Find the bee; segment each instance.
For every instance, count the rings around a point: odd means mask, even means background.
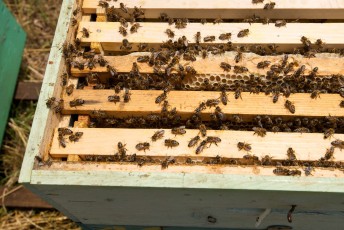
[[[74,107],[81,106],[85,103],[85,100],[81,99],[75,99],[69,102],[70,107]]]
[[[75,132],[75,133],[69,136],[69,140],[72,142],[76,142],[83,136],[83,132]]]
[[[112,96],[108,96],[108,101],[110,102],[114,102],[116,104],[118,102],[120,102],[120,96],[116,95],[110,95]]]
[[[285,73],[283,74],[288,74],[290,72],[294,70],[295,63],[293,62],[292,62],[288,64],[285,68],[283,72]]]
[[[243,66],[239,66],[235,65],[234,68],[234,72],[237,73],[243,73],[248,72],[248,69],[247,68]]]
[[[242,150],[247,151],[251,151],[251,144],[250,144],[243,142],[238,142],[237,146],[240,152]]]
[[[335,131],[333,128],[328,128],[330,129],[325,130],[324,135],[324,139],[326,139],[332,137],[334,135]]]
[[[295,106],[294,105],[291,101],[287,100],[286,101],[284,105],[286,109],[288,109],[293,115],[295,112]]]
[[[243,121],[242,117],[238,115],[233,115],[232,118],[235,123],[242,123]]]
[[[287,152],[287,156],[289,161],[296,161],[297,159],[295,153],[295,152],[291,147],[289,148],[288,148]]]
[[[52,106],[52,104],[53,106],[56,101],[56,98],[55,97],[51,97],[46,100],[46,105],[48,109],[49,107],[49,110]]]
[[[203,25],[207,23],[207,20],[205,19],[201,19],[201,22]]]
[[[198,135],[196,136],[190,140],[190,143],[189,141],[188,147],[192,147],[196,145],[198,145],[196,144],[200,141],[200,137]]]
[[[325,160],[329,160],[333,159],[334,151],[334,146],[331,146],[330,148],[326,150],[325,157],[324,156]]]
[[[344,100],[342,100],[339,105],[341,108],[344,108]]]
[[[244,29],[240,31],[239,32],[237,35],[238,38],[240,38],[248,36],[249,32],[249,29]]]
[[[269,66],[271,62],[269,61],[262,61],[257,64],[257,68],[263,69]]]
[[[275,25],[277,27],[287,26],[285,25],[287,24],[286,20],[276,20]]]
[[[311,46],[311,42],[307,37],[303,36],[302,35],[301,40],[302,44],[307,47],[310,47]]]
[[[336,139],[336,140],[331,142],[331,145],[336,148],[339,148],[341,151],[344,147],[344,141],[340,140],[341,139]]]
[[[256,134],[261,137],[264,137],[266,134],[267,130],[265,128],[257,127],[253,127],[252,130],[254,131],[254,135]]]
[[[323,48],[324,43],[325,44],[321,39],[317,39],[315,43],[315,46],[316,44],[319,48]]]
[[[198,146],[196,150],[196,154],[200,154],[202,151],[203,153],[203,151],[206,147],[207,142],[205,140],[201,142],[199,146]]]
[[[215,36],[207,36],[203,38],[204,42],[211,42],[215,41]]]
[[[224,121],[225,119],[225,114],[224,114],[219,106],[218,105],[215,109],[215,113],[214,113],[217,120]]]
[[[71,129],[62,127],[60,128],[58,128],[58,134],[63,136],[68,135],[74,134],[73,133],[73,131]]]
[[[197,108],[195,109],[195,113],[197,113],[197,114],[201,112],[206,109],[206,105],[205,102],[201,102]]]
[[[206,102],[206,106],[210,107],[210,108],[214,106],[216,106],[221,102],[217,99],[208,99]]]
[[[125,28],[122,26],[120,26],[119,29],[119,33],[123,36],[125,37],[125,35],[126,37],[128,33],[127,32],[126,28]]]
[[[177,147],[179,144],[179,142],[175,141],[177,140],[169,139],[165,139],[165,146],[169,147],[167,148],[172,147],[170,148]]]
[[[122,41],[122,45],[120,47],[121,51],[122,50],[128,51],[132,49],[132,47],[128,40],[127,39],[123,39]]]
[[[166,159],[161,162],[161,166],[163,170],[164,169],[168,168],[169,164],[175,163],[175,159],[172,157],[167,157]]]
[[[194,75],[198,72],[191,66],[186,66],[185,69],[188,74]]]
[[[262,165],[268,166],[273,164],[272,159],[273,158],[268,155],[264,155],[266,156],[262,157],[261,162]]]
[[[144,51],[148,48],[148,44],[146,43],[139,43],[138,46],[138,51],[140,52]]]
[[[107,71],[111,74],[112,77],[118,76],[118,74],[117,70],[113,67],[109,65],[105,66],[107,67]],[[99,79],[97,76],[98,79],[96,80],[100,80]]]
[[[234,59],[236,63],[240,62],[241,61],[243,57],[243,53],[240,51],[238,51]]]
[[[214,143],[217,147],[217,144],[221,142],[221,139],[219,137],[209,136],[208,136],[205,141],[208,143],[210,143],[210,145],[209,148],[211,145],[212,144]]]
[[[200,132],[203,137],[205,137],[207,133],[207,129],[205,125],[204,124],[200,124],[199,127]]]
[[[208,55],[208,51],[204,49],[201,51],[202,58],[205,59]]]
[[[216,18],[215,20],[214,18],[213,24],[218,24],[224,21],[220,18]]]
[[[299,170],[290,170],[279,166],[278,168],[277,166],[277,168],[273,170],[273,172],[275,175],[286,176],[299,176],[301,175],[301,171]]]
[[[140,142],[142,143],[138,143],[136,146],[136,148],[138,151],[142,151],[146,152],[144,151],[149,150],[150,146],[151,145],[147,142]]]
[[[240,99],[238,98],[242,99],[241,92],[242,92],[242,88],[241,87],[237,87],[237,89],[235,91],[234,96],[235,94],[235,99]]]
[[[271,3],[267,3],[265,4],[263,9],[267,10],[271,10],[274,9],[274,8],[276,4],[275,2],[269,2]]]
[[[293,131],[295,132],[306,133],[310,133],[310,130],[308,128],[304,127],[299,127],[301,128],[297,128]]]
[[[147,55],[143,55],[145,56],[140,56],[137,58],[137,62],[144,63],[149,61],[150,57]]]
[[[199,32],[197,32],[194,37],[197,44],[201,42],[201,33]]]
[[[184,135],[186,133],[185,126],[179,126],[181,127],[172,128],[171,130],[172,134],[179,135]]]
[[[131,94],[128,88],[126,88],[125,91],[125,93],[123,97],[124,99],[124,103],[128,103],[129,102],[131,98]]]
[[[62,86],[66,86],[67,85],[68,77],[67,73],[65,73],[61,75],[61,84]]]
[[[65,139],[63,136],[64,135],[58,135],[58,137],[59,145],[63,147],[64,148],[66,148],[66,144]]]
[[[141,27],[139,23],[135,23],[131,26],[130,31],[132,33],[134,33],[138,31],[139,27]]]
[[[73,26],[77,25],[78,21],[74,18],[71,18],[71,26]]]
[[[320,90],[315,90],[311,93],[310,97],[313,99],[321,98],[320,97]]]
[[[221,62],[220,65],[220,66],[223,70],[227,72],[231,70],[231,65],[230,64],[225,62]]]
[[[227,40],[231,39],[231,33],[222,33],[224,34],[220,34],[219,39],[222,40]]]
[[[165,33],[167,34],[169,38],[174,38],[175,34],[171,29],[166,29]]]
[[[227,105],[228,101],[228,97],[225,89],[222,89],[221,92],[221,96],[220,94],[221,101],[223,105]]]
[[[73,92],[74,88],[74,84],[72,84],[67,87],[66,88],[66,92],[69,97]]]
[[[156,104],[160,104],[162,101],[166,100],[167,96],[167,94],[168,93],[164,92],[158,96],[155,101]]]
[[[188,21],[188,19],[184,18],[182,19],[177,19],[175,22],[175,26],[177,29],[181,29],[186,28]]]
[[[252,0],[253,5],[254,4],[263,3],[265,1],[263,0]]]
[[[120,3],[120,8],[124,13],[128,13],[128,7],[127,9],[126,5],[123,4],[125,3]]]
[[[169,17],[168,16],[166,13],[160,13],[159,19],[162,21],[167,21]]]
[[[89,30],[84,27],[81,32],[82,32],[82,37],[87,38],[89,38],[89,34],[90,36],[89,31]]]
[[[55,114],[56,113],[61,113],[64,107],[64,103],[63,105],[64,100],[62,99],[61,99],[57,102],[57,106],[54,107]]]
[[[157,141],[159,139],[163,138],[165,131],[163,130],[160,130],[156,131],[152,137],[151,136],[152,141]]]

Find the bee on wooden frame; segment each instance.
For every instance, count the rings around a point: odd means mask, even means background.
[[[204,139],[197,148],[195,153],[198,155],[198,154],[202,153],[205,148],[206,148],[207,143]]]
[[[228,98],[225,87],[222,87],[221,92],[220,98],[223,105],[227,105],[228,101]]]
[[[269,61],[262,61],[257,64],[257,68],[263,69],[269,66],[271,62]]]
[[[197,44],[201,42],[201,34],[202,33],[198,32],[194,35],[195,40]]]
[[[287,100],[286,101],[284,105],[286,109],[288,109],[293,115],[295,112],[295,106],[291,101]]]
[[[254,131],[254,135],[256,134],[261,137],[264,137],[266,134],[267,130],[265,128],[257,127],[253,127],[252,130]]]
[[[281,27],[286,26],[287,23],[286,20],[276,20],[275,25],[277,27]]]
[[[169,38],[174,38],[175,34],[171,29],[166,29],[165,33],[167,34]]]
[[[171,139],[165,139],[165,143],[164,141],[165,146],[168,146],[166,147],[171,148],[179,146],[179,142],[175,140]]]
[[[85,100],[81,99],[75,99],[69,102],[70,107],[74,107],[81,106],[85,103]]]
[[[148,151],[150,147],[150,144],[147,142],[141,142],[143,143],[139,143],[136,145],[136,149],[139,151],[144,151],[144,153],[147,149]]]
[[[163,138],[164,136],[165,131],[163,130],[159,130],[157,131],[156,131],[152,137],[151,136],[152,141],[157,141],[159,139]]]
[[[118,142],[117,146],[119,157],[120,155],[120,159],[124,159],[125,158],[127,149],[125,148],[126,144],[121,143],[123,142]]]
[[[64,101],[65,100],[61,99],[57,102],[57,106],[54,107],[55,114],[56,113],[61,113],[64,107]]]
[[[188,147],[192,147],[196,145],[198,145],[196,144],[200,141],[200,137],[198,135],[196,136],[189,141],[188,146]]]
[[[135,23],[131,26],[130,31],[132,33],[134,33],[138,31],[139,27],[141,27],[139,23]]]
[[[74,85],[74,84],[70,84],[70,85],[66,87],[66,93],[69,97],[73,92],[75,86]]]
[[[219,24],[224,21],[219,17],[219,18],[214,19],[213,24]]]
[[[243,73],[248,72],[248,69],[247,68],[243,66],[239,66],[235,65],[234,68],[234,73]]]
[[[243,57],[243,53],[240,51],[238,51],[234,59],[236,63],[240,62],[241,61]]]
[[[334,135],[335,131],[335,129],[331,128],[327,129],[326,129],[324,133],[324,139],[330,138]]]
[[[214,107],[218,105],[220,102],[218,99],[209,99],[205,102],[206,106],[210,107],[210,108],[214,106]]]
[[[128,9],[126,5],[123,4],[125,3],[120,3],[120,8],[124,13],[128,13]]]
[[[65,139],[63,136],[64,135],[58,135],[58,137],[59,145],[63,147],[64,148],[66,148],[66,144]]]
[[[101,0],[98,2],[98,6],[102,7],[103,8],[108,8],[109,7],[109,3],[107,1],[103,1]]]
[[[123,97],[124,99],[124,103],[128,103],[129,102],[131,98],[131,94],[128,88],[126,88],[125,91],[125,93]]]
[[[248,36],[249,32],[249,29],[244,29],[240,31],[239,32],[237,35],[238,38],[240,38]]]
[[[186,133],[185,126],[179,126],[181,127],[172,128],[171,130],[172,134],[177,135],[184,135]]]
[[[274,8],[276,4],[275,2],[269,2],[271,3],[267,3],[265,4],[263,9],[267,10],[271,10],[274,9]]]
[[[83,132],[75,132],[75,133],[69,136],[69,140],[72,142],[76,142],[80,140],[79,139],[83,136]]]
[[[50,97],[46,100],[46,104],[47,108],[50,108],[48,109],[52,108],[52,107],[56,101],[56,98],[54,97]]]
[[[161,162],[161,168],[164,169],[168,168],[169,164],[171,164],[175,163],[175,159],[172,157],[170,156],[168,157],[164,160]]]
[[[123,36],[125,37],[125,35],[126,37],[128,33],[127,32],[126,28],[125,28],[122,26],[120,26],[119,29],[119,33]]]
[[[220,65],[220,66],[224,71],[229,72],[231,69],[231,65],[230,64],[225,62],[221,62]]]
[[[121,51],[122,50],[128,51],[132,49],[132,47],[128,40],[127,39],[123,39],[122,41],[122,45],[120,47]]]
[[[237,146],[240,152],[242,150],[247,151],[251,151],[251,144],[249,144],[245,142],[238,142]]]
[[[253,5],[254,4],[263,3],[265,1],[263,0],[252,0]]]
[[[217,147],[217,144],[221,142],[221,139],[218,137],[212,136],[208,136],[205,141],[210,144],[209,146],[210,148],[211,144],[212,144],[214,143]]]
[[[89,38],[90,34],[89,30],[84,27],[83,26],[81,33],[82,33],[82,37],[87,38]]]
[[[120,102],[120,96],[118,95],[112,95],[108,96],[108,101],[110,102],[114,102],[116,104],[118,102]]]
[[[215,41],[215,36],[207,36],[203,38],[203,41],[206,42],[211,42]]]

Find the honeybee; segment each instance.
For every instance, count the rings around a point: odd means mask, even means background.
[[[73,133],[73,131],[72,130],[68,128],[67,128],[62,127],[58,128],[58,134],[63,136],[68,135],[74,134]]]
[[[75,133],[69,136],[69,140],[72,142],[76,142],[83,136],[83,132],[75,132]]]
[[[286,109],[288,109],[293,115],[295,112],[295,106],[294,105],[291,101],[287,100],[286,101],[284,105]]]
[[[227,105],[228,101],[228,97],[225,89],[223,88],[221,91],[221,96],[220,94],[221,101],[223,105]]]
[[[122,45],[120,47],[121,51],[122,50],[128,51],[132,49],[132,47],[128,40],[127,39],[123,39],[122,41]]]
[[[162,101],[166,100],[167,96],[167,93],[164,92],[158,96],[155,101],[156,104],[160,104]]]
[[[307,37],[303,36],[302,35],[301,40],[302,44],[307,47],[310,47],[311,46],[311,42]]]
[[[146,43],[139,43],[138,46],[138,51],[140,52],[144,51],[148,48],[148,44]]]
[[[184,135],[186,133],[185,126],[179,126],[181,127],[172,128],[171,130],[172,134],[179,135]]]
[[[54,108],[55,113],[61,113],[64,107],[64,103],[63,105],[64,100],[62,99],[60,99],[57,103],[57,104]]]
[[[325,157],[324,156],[325,160],[329,160],[333,159],[334,151],[334,146],[331,146],[330,148],[326,150]]]
[[[200,154],[202,151],[203,153],[203,151],[206,147],[207,142],[205,140],[201,142],[199,146],[198,146],[196,150],[196,154]]]
[[[264,155],[266,156],[262,157],[261,162],[262,165],[268,166],[273,164],[272,159],[273,158],[268,155]]]
[[[257,64],[257,68],[259,68],[263,69],[269,66],[271,62],[269,61],[262,61]]]
[[[238,142],[237,146],[240,152],[242,150],[247,151],[251,151],[251,144],[249,144],[245,142]]]
[[[252,130],[254,131],[254,135],[256,134],[261,137],[264,137],[266,134],[267,130],[265,128],[257,127],[253,127]]]
[[[279,27],[286,26],[286,22],[287,24],[286,20],[276,20],[275,25],[277,27]]]
[[[301,171],[299,170],[290,170],[286,168],[280,167],[281,166],[277,167],[277,168],[273,170],[273,172],[275,175],[286,176],[294,176],[298,175],[299,176],[301,175]]]
[[[203,38],[204,42],[211,42],[215,41],[215,36],[207,36]]]
[[[128,13],[128,7],[127,9],[126,5],[123,4],[125,3],[120,3],[120,8],[124,13]]]
[[[168,16],[166,13],[160,13],[159,19],[164,22],[165,21],[167,21],[169,17]]]
[[[207,105],[205,106],[211,107],[216,106],[221,102],[217,99],[208,99],[205,104]]]
[[[49,110],[52,106],[52,104],[53,106],[56,101],[56,98],[55,97],[51,97],[46,100],[46,105],[48,109],[49,107]]]
[[[242,92],[242,88],[241,87],[237,87],[237,90],[236,88],[234,95],[235,93],[235,99],[240,99],[238,98],[242,99],[241,92]]]
[[[218,24],[224,21],[220,18],[216,18],[215,20],[214,18],[213,24]]]
[[[81,106],[85,103],[85,100],[81,99],[75,99],[69,102],[70,107],[74,107]]]
[[[321,39],[317,39],[315,43],[315,46],[316,44],[319,48],[323,48],[324,43],[325,44]]]
[[[139,27],[141,27],[139,23],[135,23],[131,26],[130,31],[132,33],[134,33],[138,31]]]
[[[204,124],[200,124],[199,127],[200,132],[203,137],[205,137],[207,133],[207,129],[205,125]]]
[[[149,61],[150,57],[147,55],[143,55],[145,56],[140,56],[137,58],[137,62],[144,63]]]
[[[169,38],[174,38],[175,34],[174,33],[171,29],[166,29],[165,33],[167,34]]]
[[[289,148],[288,148],[287,152],[287,156],[289,161],[296,161],[297,159],[295,153],[295,152],[291,147]]]
[[[122,26],[120,26],[119,28],[119,32],[122,36],[126,37],[124,36],[127,36],[127,32],[126,28],[125,28]]]
[[[214,143],[217,147],[217,144],[221,142],[221,139],[219,137],[209,136],[208,136],[205,141],[208,143],[210,143],[210,145],[209,148],[211,145],[212,144]]]
[[[241,61],[243,57],[243,53],[240,51],[238,51],[234,59],[236,63],[240,62]]]
[[[175,22],[175,28],[180,29],[186,28],[188,21],[188,19],[184,18],[182,19],[177,19]]]
[[[315,90],[311,93],[310,97],[313,99],[321,98],[320,97],[320,90]]]
[[[108,96],[108,101],[110,102],[114,102],[116,104],[118,102],[120,102],[120,96],[118,95],[112,95]]]
[[[344,141],[340,140],[341,139],[336,139],[336,140],[331,142],[331,145],[336,148],[339,148],[341,151],[344,147]]]
[[[161,166],[163,170],[164,169],[168,168],[169,164],[175,163],[175,159],[172,157],[167,157],[166,159],[161,162]]]
[[[220,65],[220,66],[223,70],[227,72],[231,70],[231,65],[230,64],[225,62],[221,62]]]
[[[58,137],[59,145],[63,147],[64,148],[66,148],[66,144],[65,139],[63,136],[64,135],[58,135]]]
[[[271,10],[274,9],[274,8],[276,4],[275,2],[269,2],[271,3],[267,3],[265,4],[263,9],[267,10]]]
[[[74,88],[74,84],[72,84],[66,87],[66,92],[69,97],[73,92]]]
[[[87,38],[89,38],[90,33],[89,35],[89,30],[84,27],[84,29],[83,27],[81,33],[82,31],[82,37]]]
[[[248,72],[248,69],[247,68],[243,66],[239,66],[235,65],[234,68],[234,72],[237,73],[243,73]]]
[[[188,74],[194,75],[198,72],[191,66],[186,66],[185,69]]]
[[[128,103],[129,102],[131,98],[131,94],[128,88],[127,89],[126,87],[125,92],[123,99],[124,97],[124,103]]]
[[[165,131],[163,130],[160,130],[156,131],[152,137],[151,136],[152,141],[157,141],[159,139],[163,138]]]
[[[335,131],[333,128],[328,128],[330,129],[325,130],[324,135],[324,139],[326,139],[332,137],[334,135]]]
[[[249,29],[244,29],[240,31],[239,32],[237,35],[238,38],[240,38],[248,36],[249,32]]]
[[[177,147],[179,144],[179,142],[175,141],[177,140],[169,139],[165,139],[165,146],[169,147],[167,148],[172,147],[170,148]]]
[[[235,123],[242,123],[243,121],[242,117],[238,115],[233,115],[232,118]]]
[[[190,140],[189,144],[188,142],[188,147],[192,147],[196,145],[198,145],[196,144],[200,141],[200,137],[198,135],[196,136]]]
[[[252,0],[253,5],[254,4],[263,3],[265,1],[263,0]]]
[[[140,142],[142,143],[138,143],[136,146],[136,148],[138,151],[142,151],[146,152],[144,151],[149,150],[150,146],[151,145],[147,142]]]
[[[194,35],[195,40],[197,44],[201,42],[201,34],[202,33],[198,32]]]
[[[231,39],[231,33],[222,33],[224,34],[220,34],[219,39],[222,40],[227,40]]]
[[[124,159],[125,158],[127,149],[125,148],[126,144],[121,143],[123,142],[118,142],[117,146],[119,155],[121,159]]]

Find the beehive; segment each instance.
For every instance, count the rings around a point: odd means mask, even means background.
[[[185,0],[163,1],[154,0],[138,1],[102,1],[107,7],[101,7],[98,0],[86,0],[79,2],[64,0],[36,114],[20,177],[20,181],[69,217],[87,228],[97,228],[117,226],[154,226],[197,227],[237,229],[276,229],[278,224],[283,229],[340,229],[344,222],[344,204],[343,155],[339,147],[334,145],[333,158],[325,154],[335,140],[344,140],[343,109],[340,105],[343,92],[344,2],[332,0],[313,1],[307,0],[290,1],[278,0],[272,10],[263,9],[266,3],[253,5],[251,0],[233,1],[195,1]],[[179,62],[170,71],[166,69],[171,60],[160,66],[137,62],[139,56],[152,56],[166,55],[166,49],[159,47],[168,45],[166,29],[172,29],[175,34],[173,41],[185,36],[179,51],[171,56],[180,56]],[[137,19],[140,26],[135,34],[129,31],[133,24],[128,22],[128,34],[124,37],[118,32],[121,22],[109,22],[117,15],[127,19],[136,9],[145,13]],[[219,137],[221,141],[216,144],[207,143],[202,151],[196,151],[200,143],[193,147],[188,147],[189,141],[198,134],[203,141],[199,128],[200,120],[208,127],[207,136]],[[178,29],[166,22],[161,22],[161,13],[165,13],[171,18],[189,18],[186,28]],[[294,68],[291,72],[268,73],[272,66],[282,66],[287,53],[287,65],[293,61]],[[68,135],[60,137],[58,128],[68,128],[74,132],[83,132],[78,141],[70,141]],[[195,46],[207,51],[208,57],[195,54],[195,60],[184,60],[188,50]],[[155,101],[167,86],[167,115],[162,112],[163,104]],[[214,107],[208,106],[199,113],[195,113],[197,106],[209,99],[219,100]],[[186,133],[181,135],[172,134],[171,129],[186,124]],[[254,134],[253,127],[264,127],[268,131],[264,137]],[[155,141],[150,138],[158,130],[164,130],[164,138]],[[164,139],[173,139],[179,143],[178,147],[167,148]],[[245,151],[238,148],[238,142],[250,143],[251,151]],[[149,142],[149,149],[140,152],[137,143]],[[280,28],[275,25],[276,19],[288,19],[288,23]],[[294,150],[297,160],[288,159],[287,152],[290,147]],[[247,67],[245,73],[234,73],[233,66]],[[222,61],[230,64],[233,68],[228,72],[220,67]],[[294,114],[284,106],[288,99],[295,107]],[[125,145],[126,153],[121,156],[117,147],[119,142]],[[227,105],[220,103],[222,89],[228,97]],[[332,128],[336,131],[332,137],[324,138],[324,133]],[[107,97],[119,95],[120,103],[110,102]],[[218,36],[230,32],[232,39],[220,40]],[[247,37],[236,36],[243,29],[250,29]],[[269,61],[269,66],[263,69],[256,66],[263,61]],[[46,103],[52,97],[56,98],[51,109],[47,108]],[[128,39],[131,49],[123,49],[123,39]],[[80,98],[84,103],[76,106],[69,103]],[[203,41],[205,36],[216,36],[213,42]],[[129,90],[130,100],[123,101],[125,90]],[[145,42],[149,48],[141,52],[138,47]],[[319,89],[320,97],[311,98],[310,94]],[[194,37],[198,31],[202,38],[197,45]],[[75,85],[72,94],[67,95],[66,88]],[[311,46],[301,42],[303,36],[310,40]],[[272,19],[269,24],[261,24],[264,18]],[[117,84],[121,90],[116,94],[114,88]],[[273,104],[273,94],[280,96]],[[104,58],[105,64],[94,63]],[[316,45],[318,38],[325,44]],[[80,51],[75,51],[74,46],[80,46]],[[216,17],[221,23],[212,23]],[[238,53],[242,53],[242,58],[237,60]],[[284,169],[284,175],[276,175]],[[261,19],[252,19],[253,14]],[[292,91],[289,97],[286,88]],[[185,70],[192,67],[195,72]],[[208,19],[206,24],[200,19]],[[67,83],[62,82],[67,75]],[[133,69],[137,63],[138,70]]]

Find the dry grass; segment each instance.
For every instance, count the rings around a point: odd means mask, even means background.
[[[49,53],[52,42],[62,0],[4,0],[5,3],[17,19],[28,35],[22,63],[19,75],[19,80],[41,81],[43,77],[48,58]],[[18,177],[28,138],[36,106],[35,102],[13,102],[3,144],[0,153],[0,184],[5,186],[9,189],[17,184]],[[57,211],[18,210],[12,210],[0,209],[0,229],[12,230],[23,229],[80,229],[77,225]]]

